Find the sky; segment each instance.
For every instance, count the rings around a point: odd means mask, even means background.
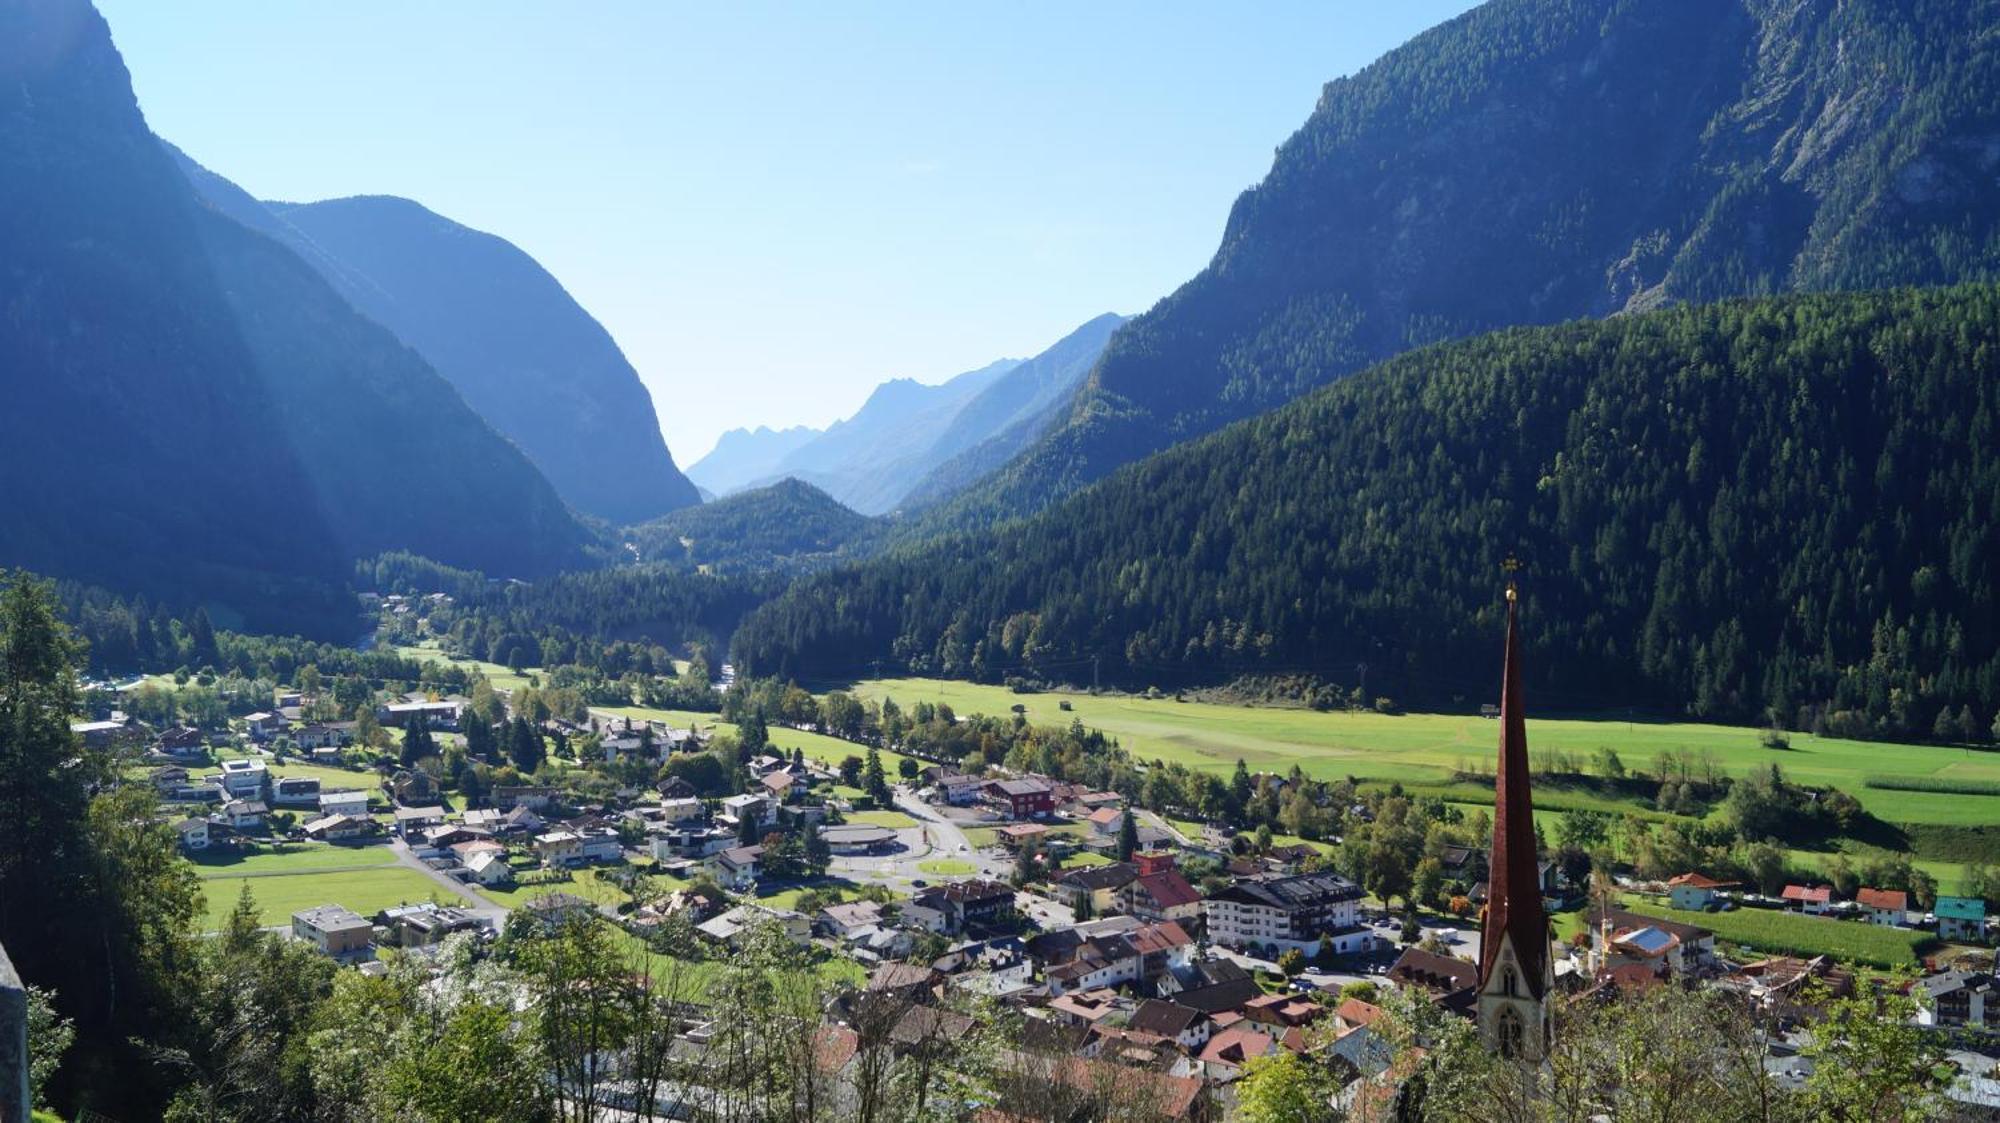
[[[1308,117],[1322,86],[1471,5],[1465,0],[1215,3],[682,4],[651,0],[528,3],[517,0],[206,0],[199,4],[99,0],[154,131],[261,198],[303,201],[360,194],[398,194],[522,246],[610,330],[650,389],[669,448],[685,467],[730,427],[824,425],[855,410],[879,381],[898,376],[933,383],[1004,356],[1029,357],[1099,312],[1140,313],[1199,271],[1216,248],[1232,199],[1268,171],[1274,149]]]

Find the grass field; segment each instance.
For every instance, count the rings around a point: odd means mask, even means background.
[[[516,885],[504,888],[479,888],[479,894],[499,905],[511,909],[520,908],[532,899],[555,893],[566,893],[601,905],[616,906],[628,899],[622,890],[599,877],[597,870],[577,870],[572,880],[533,885]],[[678,887],[681,883],[665,874],[655,874],[656,879]]]
[[[339,904],[367,917],[387,907],[436,899],[445,904],[464,904],[463,898],[446,892],[435,882],[417,871],[398,866],[353,871],[276,873],[267,875],[207,877],[203,883],[206,905],[205,929],[218,931],[236,905],[242,885],[251,887],[264,926],[288,925],[293,912],[325,904]]]
[[[830,768],[835,768],[845,756],[865,757],[866,747],[833,737],[773,725],[767,728],[771,745],[789,754],[794,748],[803,750],[806,756]],[[737,734],[737,727],[732,723],[723,721],[715,714],[634,706],[621,707],[599,707],[603,712],[634,719],[662,721],[678,728],[697,728],[705,735],[711,732]],[[880,754],[883,766],[891,783],[897,782],[902,755],[883,750]]]
[[[1806,956],[1829,955],[1841,961],[1886,968],[1916,966],[1921,951],[1935,941],[1931,934],[1904,929],[1880,927],[1859,921],[1829,919],[1764,909],[1745,909],[1716,913],[1690,913],[1648,901],[1629,902],[1631,911],[1706,927],[1715,932],[1718,939],[1766,953],[1782,953]]]
[[[267,877],[341,870],[366,869],[395,864],[395,855],[384,845],[355,846],[312,843],[264,850],[247,855],[234,851],[206,851],[190,856],[202,880],[226,878]]]
[[[848,822],[856,824],[868,824],[898,830],[914,828],[918,825],[915,819],[903,812],[891,810],[870,810],[849,813],[845,817]]]
[[[919,869],[926,873],[943,877],[969,877],[978,872],[978,867],[972,863],[956,859],[933,859],[919,862]]]
[[[539,675],[540,668],[525,668],[518,673],[503,665],[475,659],[455,659],[443,652],[435,640],[427,640],[418,645],[399,645],[393,649],[397,655],[420,661],[432,661],[463,666],[480,671],[497,691],[507,691],[530,685],[530,677]]]
[[[1003,687],[930,679],[888,679],[859,682],[852,689],[864,699],[895,698],[906,710],[917,701],[948,703],[958,714],[1005,714],[1019,704],[1036,723],[1066,724],[1073,718],[1115,737],[1136,757],[1226,773],[1239,757],[1255,770],[1284,772],[1296,764],[1309,775],[1324,778],[1348,777],[1432,788],[1448,784],[1451,769],[1469,761],[1490,767],[1499,729],[1493,721],[1469,715],[1342,713],[1056,692],[1017,695]],[[2000,796],[1868,788],[1863,777],[1888,772],[1972,782],[2000,780],[2000,755],[1933,746],[1868,742],[1794,734],[1788,751],[1765,749],[1758,728],[1688,723],[1561,718],[1529,719],[1530,749],[1562,749],[1586,755],[1603,746],[1617,751],[1628,767],[1645,766],[1669,750],[1711,751],[1722,768],[1736,775],[1777,762],[1797,781],[1841,787],[1879,817],[1890,822],[1980,824],[2000,822]],[[1583,806],[1579,793],[1552,793]],[[1465,784],[1469,802],[1478,788]]]

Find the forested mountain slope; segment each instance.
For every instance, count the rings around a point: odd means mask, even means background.
[[[202,601],[226,625],[326,633],[354,626],[336,592],[353,557],[396,547],[499,574],[534,575],[580,559],[583,533],[533,466],[467,408],[456,392],[395,338],[351,309],[310,267],[277,243],[200,204],[142,118],[103,19],[83,0],[0,6],[0,298],[11,311],[0,322],[8,405],[0,414],[0,471],[13,490],[0,531],[0,560],[182,606]]]
[[[1236,201],[1216,256],[1204,271],[1118,334],[1063,422],[988,482],[937,513],[928,525],[981,526],[1037,507],[1144,455],[1284,402],[1310,389],[1412,346],[1515,324],[1546,323],[1735,295],[1936,283],[2000,277],[2000,3],[1984,0],[1495,0],[1398,48],[1356,75],[1329,83],[1308,121],[1279,150],[1267,178]]]
[[[625,539],[639,561],[668,563],[722,572],[791,571],[825,567],[848,555],[849,548],[870,534],[874,521],[845,507],[814,486],[791,478],[767,487],[735,494],[625,530]]]
[[[735,638],[736,661],[750,675],[839,676],[882,656],[924,673],[985,677],[1020,672],[1077,678],[1100,656],[1106,680],[1131,684],[1220,680],[1245,671],[1312,671],[1349,683],[1366,661],[1370,691],[1428,705],[1487,702],[1497,684],[1463,668],[1489,666],[1500,634],[1500,562],[1511,553],[1523,559],[1528,671],[1549,707],[1658,707],[1728,718],[1830,719],[1848,731],[1918,732],[1988,728],[2000,701],[2000,287],[1974,287],[1734,301],[1555,327],[1514,329],[1409,353],[1274,411],[1133,465],[1035,517],[992,532],[948,538],[804,581],[747,620]]]

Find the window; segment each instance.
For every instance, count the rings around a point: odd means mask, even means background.
[[[1502,1010],[1498,1018],[1496,1034],[1499,1051],[1502,1056],[1512,1058],[1521,1057],[1524,1039],[1524,1028],[1522,1019],[1518,1011],[1511,1006]]]
[[[1519,981],[1517,973],[1511,965],[1502,970],[1502,988],[1505,995],[1511,997],[1520,997]]]

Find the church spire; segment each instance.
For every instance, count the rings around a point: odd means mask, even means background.
[[[1545,1002],[1553,981],[1547,918],[1543,906],[1530,789],[1517,623],[1518,591],[1510,577],[1507,593],[1507,625],[1500,720],[1501,728],[1492,843],[1489,858],[1488,896],[1480,948],[1480,1024],[1489,1041],[1504,1051],[1539,1058],[1546,1042],[1547,1022]]]

